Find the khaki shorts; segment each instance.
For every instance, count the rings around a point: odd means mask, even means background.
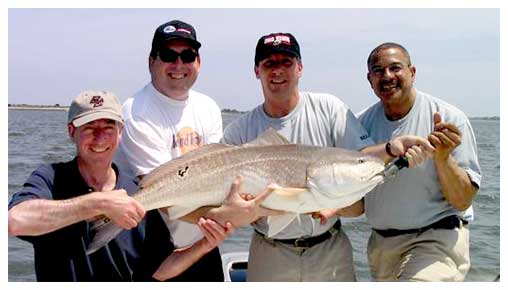
[[[470,267],[469,250],[469,229],[461,225],[461,228],[451,229],[431,229],[419,234],[407,234],[386,238],[373,231],[368,242],[368,259],[372,278],[376,281],[463,281]]]
[[[281,281],[288,282],[311,281],[328,281],[332,282],[343,281],[356,281],[352,256],[352,248],[349,240],[342,230],[340,230],[328,239],[310,248],[298,247],[266,239],[258,233],[254,232],[251,243],[249,257],[247,277],[247,281]]]

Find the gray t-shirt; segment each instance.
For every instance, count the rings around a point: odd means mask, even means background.
[[[374,144],[355,116],[341,100],[333,95],[304,92],[300,92],[300,98],[296,107],[287,115],[281,118],[272,118],[265,113],[262,104],[231,123],[225,130],[222,142],[228,144],[239,145],[250,142],[267,129],[271,127],[287,138],[290,143],[320,146],[339,147],[351,150],[358,150]],[[315,220],[309,215],[300,215],[299,219],[295,219],[288,227],[273,238],[280,239],[288,239],[318,235],[329,229],[338,218],[334,218],[324,225],[320,225],[319,219]],[[266,218],[262,218],[253,225],[259,231],[266,234],[267,230]]]
[[[396,178],[386,181],[365,196],[365,210],[368,222],[376,229],[411,229],[423,227],[439,220],[444,217],[456,214],[469,221],[473,220],[473,210],[472,206],[463,212],[458,211],[451,206],[444,196],[440,189],[440,185],[433,160],[428,160],[416,168],[401,170]],[[407,115],[399,120],[391,121],[386,118],[381,102],[376,103],[359,114],[359,119],[375,143],[385,142],[396,136],[408,134],[426,137],[434,130],[433,116],[434,112],[439,112],[443,121],[455,124],[460,130],[462,134],[461,144],[451,154],[460,167],[464,169],[475,184],[480,186],[481,178],[481,171],[478,163],[476,142],[471,125],[465,114],[450,104],[422,92],[417,91],[415,103]]]

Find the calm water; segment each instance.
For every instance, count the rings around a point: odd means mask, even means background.
[[[476,221],[470,226],[471,236],[471,255],[472,267],[467,277],[467,281],[493,281],[500,271],[499,198],[500,187],[499,182],[500,163],[499,156],[499,121],[481,120],[471,120],[476,135],[478,146],[480,163],[483,173],[482,187],[474,203]],[[31,172],[41,163],[68,161],[74,156],[74,148],[68,138],[65,124],[67,113],[63,111],[42,111],[8,110],[8,148],[9,152],[8,163],[8,185],[9,197],[20,188]],[[10,281],[35,281],[33,261],[33,251],[30,244],[13,237],[9,237],[8,277]],[[366,253],[367,239],[370,231],[363,218],[346,219],[343,226],[353,245],[356,270],[359,281],[370,281]],[[252,229],[246,228],[239,230],[221,246],[221,252],[248,251]],[[227,124],[239,115],[225,114],[223,123]]]

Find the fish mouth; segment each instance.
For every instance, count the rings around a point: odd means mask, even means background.
[[[385,167],[385,168],[373,174],[369,177],[365,178],[365,182],[371,182],[376,181],[380,178],[383,180],[390,175],[391,172],[389,172],[389,167]]]
[[[384,181],[386,176],[385,175],[384,171],[381,172],[374,175],[368,179],[369,182],[378,183],[376,182]]]
[[[384,169],[380,171],[371,176],[368,180],[371,180],[377,177],[378,176],[386,177],[385,176],[385,170],[387,169]]]

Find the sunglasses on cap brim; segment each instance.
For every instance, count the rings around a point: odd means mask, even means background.
[[[159,50],[158,55],[161,61],[168,63],[175,63],[179,56],[181,60],[184,63],[191,63],[195,61],[198,55],[196,52],[190,49],[186,49],[179,53],[171,49],[169,49]]]

